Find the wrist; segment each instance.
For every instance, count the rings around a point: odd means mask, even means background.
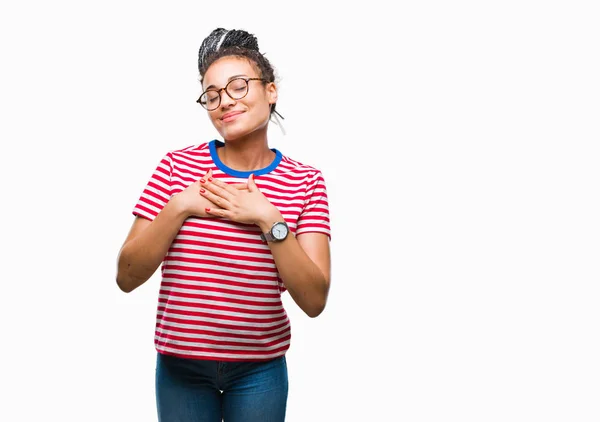
[[[169,201],[168,205],[170,205],[175,216],[184,220],[191,216],[191,214],[186,206],[184,198],[177,194],[176,194]]]
[[[263,233],[268,232],[275,223],[285,221],[282,215],[276,207],[275,209],[259,221],[256,223],[260,228]]]

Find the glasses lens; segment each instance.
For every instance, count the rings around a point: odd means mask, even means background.
[[[220,93],[216,91],[208,91],[206,92],[201,95],[199,103],[208,110],[213,110],[217,108],[219,104],[220,97]]]
[[[226,88],[228,94],[231,98],[236,99],[241,99],[247,94],[248,90],[248,86],[246,80],[242,79],[232,79],[228,84]]]

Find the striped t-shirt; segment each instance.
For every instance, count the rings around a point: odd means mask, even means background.
[[[161,283],[158,302],[155,341],[157,352],[188,358],[231,361],[265,360],[284,355],[290,345],[290,322],[282,304],[281,295],[286,289],[278,273],[268,245],[261,240],[259,226],[249,224],[237,223],[227,219],[190,217],[183,224],[161,265]],[[328,202],[324,179],[319,170],[284,156],[274,148],[276,158],[268,167],[251,172],[236,171],[224,165],[215,151],[224,143],[214,140],[210,142],[170,152],[161,160],[133,210],[134,215],[153,220],[171,198],[212,169],[213,176],[227,183],[245,183],[252,172],[258,188],[280,211],[294,234],[320,232],[330,236]]]

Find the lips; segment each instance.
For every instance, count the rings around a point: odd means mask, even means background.
[[[224,114],[221,118],[222,121],[227,122],[235,120],[237,117],[238,116],[244,112],[242,111],[234,111],[232,112],[231,112]]]

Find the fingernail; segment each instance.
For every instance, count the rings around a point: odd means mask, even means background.
[[[200,192],[203,193],[205,193],[205,189],[201,188],[200,187]]]
[[[201,183],[205,183],[205,179],[201,178],[200,181]]]
[[[208,181],[212,181],[213,179],[214,178],[210,177],[209,176]]]
[[[210,211],[210,208],[205,208],[205,211],[208,212]]]

